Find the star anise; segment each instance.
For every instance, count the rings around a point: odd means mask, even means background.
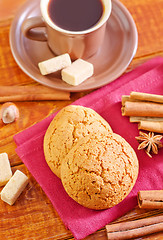
[[[145,150],[149,157],[152,157],[152,155],[150,154],[151,150],[153,154],[158,154],[158,148],[159,148],[163,147],[163,143],[162,145],[161,140],[163,137],[162,135],[156,135],[152,132],[147,133],[143,132],[140,131],[139,134],[141,135],[137,137],[135,137],[138,141],[140,143],[138,147],[138,150],[145,149]]]

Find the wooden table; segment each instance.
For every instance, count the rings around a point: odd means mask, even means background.
[[[21,239],[73,239],[71,232],[66,229],[57,213],[48,199],[38,184],[28,171],[26,167],[17,155],[15,151],[16,146],[13,140],[13,135],[22,130],[30,126],[58,110],[69,104],[75,100],[88,93],[89,92],[83,93],[72,93],[70,101],[52,101],[18,102],[17,105],[20,111],[20,117],[17,122],[7,125],[0,126],[0,153],[7,152],[10,160],[13,172],[18,168],[28,175],[30,182],[28,186],[13,206],[8,205],[2,201],[0,201],[0,240]],[[121,0],[131,13],[136,23],[139,36],[139,43],[136,55],[127,70],[130,70],[134,68],[138,65],[156,56],[163,56],[163,0],[133,0]],[[17,65],[12,56],[9,44],[9,31],[11,22],[16,11],[26,0],[0,0],[0,86],[38,84],[24,74],[20,68]],[[118,220],[119,221],[124,221],[127,219],[136,219],[156,214],[160,212],[159,210],[147,211],[136,208]],[[98,239],[105,240],[107,239],[105,229],[102,229],[86,238],[88,240]],[[138,239],[163,239],[163,233],[158,233]]]

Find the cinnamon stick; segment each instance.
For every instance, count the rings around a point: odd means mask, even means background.
[[[143,101],[147,101],[154,102],[163,103],[163,95],[159,95],[146,93],[138,92],[131,92],[130,94],[130,98],[133,99],[137,100],[136,99]]]
[[[140,129],[153,132],[162,133],[163,133],[163,122],[147,121],[140,121],[138,125],[138,129]]]
[[[126,101],[123,107],[122,108],[122,115],[125,116],[141,116],[158,117],[163,117],[163,104],[148,102],[134,102]]]
[[[153,190],[149,191],[139,191],[138,194],[138,205],[140,208],[155,209],[163,209],[163,190]]]
[[[116,239],[114,240],[128,239],[135,238],[150,234],[158,232],[163,231],[163,216],[158,216],[154,217],[151,217],[143,219],[126,222],[117,223],[117,224],[106,225],[107,236],[109,240],[111,240]]]
[[[1,86],[0,89],[0,102],[15,101],[27,101],[46,100],[70,100],[70,93],[65,91],[58,90],[40,85],[31,85],[27,86]]]
[[[129,101],[130,97],[127,95],[122,95],[121,102],[123,107],[125,103],[127,101]]]
[[[142,101],[137,99],[132,98],[128,95],[122,95],[122,100],[121,98],[122,105],[123,107],[126,101],[135,102]]]
[[[135,117],[131,116],[130,118],[130,122],[135,122],[146,121],[159,122],[163,122],[163,118],[159,117],[143,117],[133,116]]]

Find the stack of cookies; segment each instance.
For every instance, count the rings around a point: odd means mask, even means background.
[[[138,174],[138,159],[132,147],[120,136],[114,133],[113,132],[109,124],[98,114],[92,109],[80,106],[71,105],[62,109],[54,118],[48,128],[44,138],[44,152],[46,161],[52,171],[61,179],[63,186],[70,197],[80,204],[86,207],[97,210],[110,208],[122,201],[129,193],[135,184]]]

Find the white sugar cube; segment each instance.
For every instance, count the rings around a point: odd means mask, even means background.
[[[10,205],[13,205],[16,200],[22,192],[28,183],[28,178],[25,174],[18,170],[17,170],[5,186],[1,192],[1,198],[2,200]]]
[[[0,156],[0,186],[4,186],[9,180],[12,176],[12,172],[11,169],[10,164],[7,153],[1,153]]]
[[[70,57],[68,53],[61,55],[47,60],[39,63],[38,65],[41,73],[42,75],[46,75],[57,71],[62,69],[71,65],[71,61]]]
[[[84,60],[80,59],[79,59],[75,61],[72,64],[66,68],[64,68],[61,72],[63,82],[64,81],[69,84],[74,86],[78,85],[93,75],[94,69],[93,64],[90,63]]]

